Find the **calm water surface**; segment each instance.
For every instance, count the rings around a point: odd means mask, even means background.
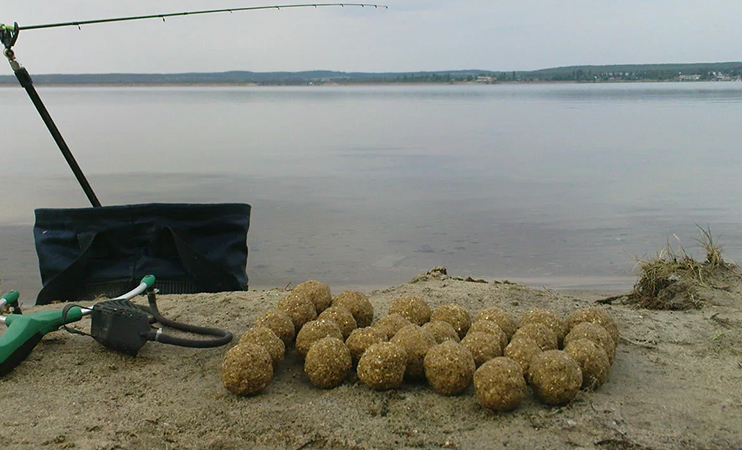
[[[253,206],[248,270],[253,288],[283,286],[313,278],[325,280],[336,289],[383,287],[401,283],[434,266],[446,266],[453,275],[517,280],[550,287],[629,288],[634,282],[634,257],[656,252],[676,233],[688,250],[698,255],[696,224],[710,227],[732,260],[742,260],[742,153],[738,148],[742,139],[742,83],[655,84],[320,87],[292,88],[215,87],[98,88],[40,88],[40,92],[103,205],[154,202],[247,202]],[[41,288],[31,234],[34,207],[87,207],[86,199],[23,91],[16,87],[0,89],[5,113],[0,125],[5,144],[0,149],[0,278],[3,290],[19,288],[31,298]]]

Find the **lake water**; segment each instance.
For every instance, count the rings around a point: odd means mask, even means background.
[[[742,83],[670,83],[662,84],[575,84],[448,86],[289,87],[41,87],[39,91],[103,205],[155,202],[247,202],[253,206],[248,269],[252,288],[268,288],[320,278],[336,289],[385,287],[401,283],[435,266],[446,266],[452,275],[524,281],[535,286],[627,289],[634,283],[634,258],[654,253],[676,234],[688,251],[699,256],[696,225],[709,226],[732,260],[742,260],[742,143]],[[40,286],[32,233],[34,207],[88,207],[86,198],[21,88],[0,88],[4,113],[0,128],[4,140],[0,153],[0,277],[3,289],[20,288],[25,298],[34,298]]]

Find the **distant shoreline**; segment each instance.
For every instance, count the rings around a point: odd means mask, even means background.
[[[484,86],[507,85],[549,85],[578,84],[582,85],[593,84],[621,84],[676,83],[680,84],[695,83],[717,83],[740,82],[741,80],[715,81],[704,80],[690,81],[666,80],[623,80],[601,81],[579,81],[561,80],[557,81],[539,80],[532,81],[509,81],[485,83],[475,82],[353,82],[343,83],[337,82],[296,84],[278,83],[274,84],[262,83],[232,82],[103,82],[34,82],[34,86],[49,87],[257,87],[261,88],[330,87],[377,86]],[[0,81],[0,88],[19,88],[19,83]]]
[[[715,63],[649,64],[629,64],[593,66],[589,65],[561,67],[526,71],[496,71],[476,69],[402,72],[350,72],[327,70],[257,72],[241,70],[217,72],[153,73],[118,73],[30,74],[38,85],[52,85],[75,86],[79,85],[170,86],[332,86],[359,85],[407,85],[428,84],[439,85],[577,83],[659,82],[738,81],[742,81],[742,62],[720,62]],[[0,86],[16,83],[15,77],[10,74],[0,76]]]

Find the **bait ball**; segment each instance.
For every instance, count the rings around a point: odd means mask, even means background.
[[[493,334],[480,331],[470,331],[461,341],[462,346],[471,352],[477,367],[494,358],[502,356],[502,348],[498,337]]]
[[[464,337],[468,331],[471,325],[471,317],[467,310],[460,306],[455,304],[450,304],[437,307],[431,315],[431,320],[441,320],[447,322],[453,326],[460,338]]]
[[[299,332],[296,339],[296,348],[297,352],[301,357],[305,357],[313,345],[318,341],[328,336],[343,340],[342,332],[338,326],[331,320],[316,320],[308,322]]]
[[[273,366],[270,354],[264,347],[251,343],[245,343],[234,346],[227,351],[223,362],[221,376],[224,387],[234,394],[247,396],[257,394],[265,388],[272,378],[273,374]]]
[[[335,322],[341,330],[344,339],[347,339],[353,330],[357,328],[356,322],[351,312],[343,307],[334,306],[326,309],[318,316],[319,320],[325,319]]]
[[[610,371],[611,366],[607,354],[599,345],[592,341],[587,339],[577,339],[569,343],[564,349],[579,365],[581,369],[583,377],[582,388],[592,390],[596,389],[606,382]]]
[[[374,327],[375,328],[385,333],[387,337],[387,339],[391,339],[398,331],[407,326],[414,324],[399,314],[395,314],[397,313],[385,316],[378,320]]]
[[[330,337],[325,337],[316,342],[310,349],[306,356],[305,365],[305,372],[313,385],[320,388],[327,389],[333,388],[339,385],[344,381],[352,367],[352,361],[350,351],[341,339]]]
[[[497,357],[483,364],[474,374],[473,380],[477,398],[481,406],[496,411],[511,411],[517,408],[522,402],[526,395],[526,384],[520,364],[508,357]]]
[[[526,312],[520,319],[520,327],[532,323],[540,323],[546,326],[556,335],[559,345],[561,345],[568,331],[566,323],[559,314],[549,310],[538,308]]]
[[[291,319],[297,332],[308,322],[317,319],[317,313],[313,303],[306,295],[295,292],[290,292],[278,301],[276,308],[286,313]]]
[[[475,317],[475,322],[482,320],[490,320],[496,322],[505,333],[509,340],[513,335],[518,327],[517,323],[509,313],[497,307],[491,307],[479,311]]]
[[[521,367],[524,377],[526,377],[528,382],[528,374],[531,361],[534,356],[542,352],[542,351],[535,340],[525,335],[515,336],[514,334],[513,338],[503,352],[504,356],[516,361]]]
[[[358,327],[366,327],[372,324],[374,316],[374,309],[368,298],[365,294],[355,291],[348,290],[343,292],[333,299],[332,306],[342,306],[349,310],[353,315]]]
[[[283,342],[287,348],[292,344],[295,337],[295,328],[290,316],[281,310],[275,309],[265,313],[258,318],[255,323],[255,327],[265,327],[271,329]]]
[[[437,344],[432,334],[421,327],[413,324],[405,327],[398,331],[390,341],[404,349],[407,355],[407,365],[405,373],[405,377],[410,380],[419,380],[423,379],[425,375],[424,368],[424,359],[428,351]]]
[[[447,340],[443,343],[432,347],[427,353],[424,359],[424,372],[428,381],[436,392],[445,395],[455,395],[467,389],[472,382],[473,373],[476,369],[475,361],[470,352],[466,347],[451,340]]]
[[[583,339],[587,339],[592,341],[601,346],[606,353],[611,364],[612,364],[614,359],[616,346],[607,330],[598,324],[591,322],[581,322],[574,326],[565,338],[564,342],[565,346],[574,340]]]
[[[612,316],[604,309],[599,307],[588,307],[575,310],[568,316],[567,321],[568,329],[571,331],[578,323],[585,322],[591,322],[600,325],[608,331],[616,346],[619,342],[620,334],[616,323]]]
[[[352,359],[354,364],[357,364],[364,352],[372,345],[389,341],[386,333],[373,327],[367,327],[365,328],[358,328],[352,331],[349,337],[347,338],[346,343],[351,353]]]
[[[429,306],[422,298],[415,296],[403,296],[392,301],[389,307],[388,314],[393,314],[397,313],[414,324],[421,326],[430,321],[431,314],[431,310]]]
[[[450,323],[439,320],[435,320],[424,324],[422,327],[433,335],[439,345],[440,344],[447,340],[452,340],[457,343],[461,341],[457,333]]]
[[[315,307],[316,312],[319,313],[323,311],[329,307],[332,301],[331,291],[328,284],[315,280],[309,280],[296,285],[292,290],[292,292],[303,294],[307,296],[311,300]]]
[[[407,355],[404,348],[389,342],[385,342],[372,345],[363,353],[358,363],[357,373],[360,380],[369,387],[375,390],[385,390],[397,388],[402,384],[407,361]]]
[[[478,320],[480,321],[475,321],[469,329],[468,334],[474,332],[483,332],[495,335],[498,339],[501,349],[503,349],[508,345],[509,339],[507,335],[496,322],[489,320]]]
[[[558,338],[548,327],[540,323],[530,323],[519,328],[516,332],[513,337],[523,335],[532,338],[539,346],[544,351],[558,349]]]
[[[537,354],[531,361],[529,372],[529,378],[534,392],[542,403],[553,406],[565,404],[573,400],[582,386],[582,373],[579,365],[570,355],[560,350],[550,350]]]
[[[269,353],[271,357],[274,369],[284,360],[285,345],[281,339],[277,337],[275,333],[270,328],[258,326],[250,329],[241,336],[239,344],[248,343],[256,344],[264,347]]]

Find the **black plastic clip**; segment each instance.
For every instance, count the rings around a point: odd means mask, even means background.
[[[18,38],[20,29],[17,21],[12,28],[12,29],[8,26],[0,25],[0,39],[2,43],[6,49],[11,49],[15,44]]]

